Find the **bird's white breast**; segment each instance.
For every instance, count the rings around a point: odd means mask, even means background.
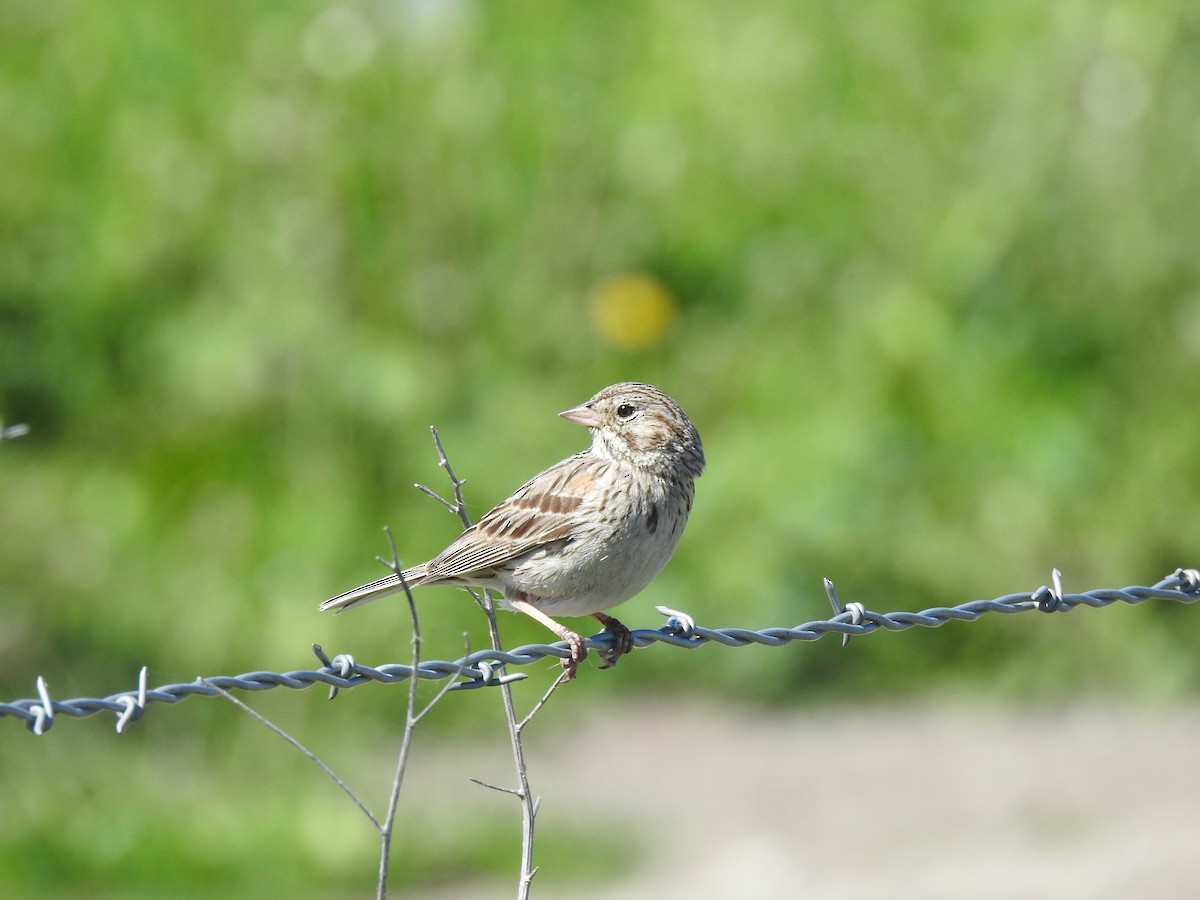
[[[670,560],[681,538],[690,505],[691,487],[654,478],[637,490],[623,492],[622,499],[631,512],[616,516],[612,500],[592,517],[594,522],[569,542],[536,550],[516,564],[506,578],[506,591],[519,590],[550,615],[580,616],[608,609],[627,600],[645,588]]]

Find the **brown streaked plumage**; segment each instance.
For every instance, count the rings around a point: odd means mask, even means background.
[[[460,535],[436,557],[402,572],[409,588],[440,584],[482,587],[502,592],[505,607],[531,615],[571,645],[571,656],[562,663],[572,677],[587,652],[582,638],[549,617],[591,615],[614,634],[613,649],[604,656],[608,666],[633,647],[627,627],[601,612],[636,595],[661,571],[675,550],[692,507],[695,480],[706,463],[698,432],[678,404],[662,391],[648,384],[628,382],[606,387],[582,405],[559,414],[590,429],[593,445],[538,474]],[[393,574],[328,600],[319,609],[339,611],[402,590],[401,576]]]

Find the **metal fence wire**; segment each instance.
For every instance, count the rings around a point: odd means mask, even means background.
[[[844,642],[882,630],[903,631],[916,626],[934,628],[953,621],[974,622],[987,613],[1066,612],[1080,606],[1103,608],[1118,602],[1134,605],[1157,599],[1191,604],[1200,599],[1200,569],[1179,569],[1153,586],[1132,586],[1121,589],[1099,589],[1077,594],[1064,594],[1057,569],[1050,585],[1031,592],[1011,594],[988,600],[975,600],[951,607],[936,607],[917,612],[874,613],[858,602],[842,605],[831,582],[824,582],[835,615],[792,627],[707,629],[699,626],[688,615],[662,606],[657,609],[669,619],[662,629],[633,631],[634,646],[644,648],[657,643],[691,650],[710,642],[730,647],[758,644],[775,647],[798,641],[815,641],[828,634],[841,634]],[[147,669],[141,669],[138,688],[104,697],[52,701],[46,681],[39,676],[36,681],[37,698],[0,703],[0,716],[18,719],[37,735],[44,734],[59,716],[84,717],[103,712],[116,713],[118,733],[130,722],[140,717],[150,703],[175,703],[191,696],[217,696],[228,690],[260,691],[280,687],[302,689],[323,683],[333,693],[372,682],[391,684],[405,681],[414,676],[413,666],[396,662],[368,668],[346,653],[329,658],[318,644],[312,647],[323,668],[282,672],[256,671],[234,676],[213,676],[147,689]],[[565,658],[571,653],[565,641],[552,644],[528,644],[510,651],[478,650],[455,661],[421,661],[414,672],[417,678],[433,680],[458,678],[452,691],[491,686],[525,677],[520,673],[505,673],[507,667],[528,665],[548,657]],[[603,633],[587,639],[588,648],[609,649],[610,636]]]

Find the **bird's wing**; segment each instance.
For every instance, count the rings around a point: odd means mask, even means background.
[[[586,450],[558,463],[533,478],[457,538],[440,554],[428,563],[423,583],[428,584],[495,568],[545,545],[572,538],[582,521],[580,506],[595,506],[587,498],[595,496],[598,468],[606,464]]]

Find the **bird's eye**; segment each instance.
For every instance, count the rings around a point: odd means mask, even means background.
[[[616,413],[618,417],[623,420],[628,420],[635,414],[636,409],[633,405],[625,403],[618,406]]]

